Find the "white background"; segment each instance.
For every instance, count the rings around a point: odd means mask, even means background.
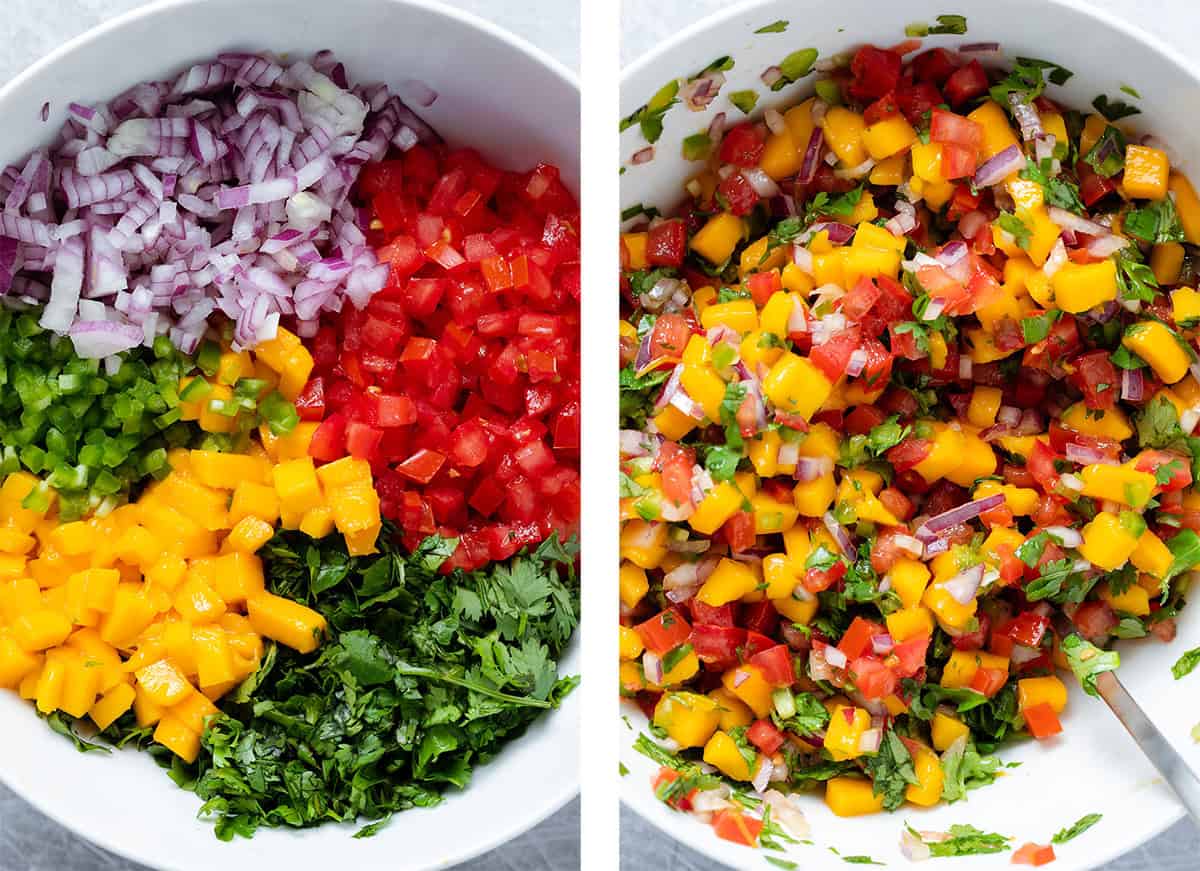
[[[709,14],[737,4],[721,0],[624,0],[622,13],[621,52],[622,64],[629,64],[688,26]],[[621,865],[627,871],[653,868],[657,871],[716,871],[722,867],[660,833],[631,811],[623,808],[621,816]],[[1125,18],[1177,47],[1188,57],[1193,57],[1200,46],[1200,5],[1194,0],[1092,0],[1093,4]],[[1186,819],[1143,847],[1104,867],[1103,871],[1192,871],[1200,867],[1200,828]],[[947,12],[955,11],[953,1],[946,3]],[[770,867],[759,859],[754,866]],[[1037,27],[1037,21],[1029,21],[1029,27]]]
[[[146,0],[0,0],[0,84],[8,81],[20,71],[67,40],[108,19],[143,4]],[[40,814],[0,784],[0,871],[136,871],[140,868],[89,844]],[[537,45],[572,70],[579,69],[579,4],[562,0],[443,0],[448,3],[487,18]],[[460,867],[459,871],[551,871],[579,868],[579,804],[578,800],[521,838]],[[130,824],[136,824],[136,809],[131,809]]]

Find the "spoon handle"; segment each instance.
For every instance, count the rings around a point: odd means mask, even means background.
[[[1151,721],[1112,672],[1106,672],[1097,676],[1096,685],[1102,697],[1142,750],[1176,794],[1193,819],[1200,821],[1200,782],[1196,774],[1155,725]]]

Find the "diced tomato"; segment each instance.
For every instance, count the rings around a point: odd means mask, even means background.
[[[986,92],[988,87],[987,74],[979,60],[973,60],[961,67],[948,77],[943,89],[945,95],[951,106],[958,107],[979,96]]]
[[[323,461],[332,461],[346,455],[346,418],[341,414],[335,413],[324,420],[315,431],[309,445],[309,454],[315,459]]]
[[[815,567],[807,569],[802,580],[802,585],[809,593],[816,593],[827,589],[835,584],[845,576],[847,567],[844,561],[838,561],[828,569],[820,569]]]
[[[779,619],[778,613],[772,603],[765,598],[757,602],[743,604],[740,623],[751,635],[772,636],[778,627]]]
[[[697,597],[692,597],[688,602],[693,618],[693,632],[695,632],[700,624],[712,626],[723,627],[732,627],[737,625],[737,603],[729,603],[719,606],[711,606],[704,603]]]
[[[669,795],[668,790],[682,775],[674,769],[664,766],[663,765],[651,780],[651,786],[656,796],[664,797]],[[692,807],[691,800],[699,790],[693,789],[685,795],[676,795],[666,800],[671,807],[681,811],[690,811]]]
[[[952,643],[956,650],[972,651],[981,649],[988,637],[990,629],[990,617],[986,614],[982,614],[978,617],[976,628],[953,637]]]
[[[1054,861],[1056,856],[1052,845],[1040,845],[1033,843],[1027,843],[1015,851],[1011,860],[1012,864],[1022,864],[1034,866],[1041,866]]]
[[[746,738],[762,752],[768,755],[772,755],[777,752],[786,739],[783,734],[770,719],[760,719],[752,723],[746,732]]]
[[[780,276],[778,272],[774,270],[763,272],[753,273],[746,280],[746,284],[755,303],[759,306],[765,305],[772,295],[782,288]]]
[[[374,459],[376,451],[383,437],[383,432],[378,428],[356,421],[352,421],[345,425],[346,451],[353,457],[370,461]]]
[[[931,440],[914,437],[909,437],[886,452],[887,459],[897,472],[902,472],[913,468],[924,460],[932,450],[932,444]]]
[[[854,659],[850,662],[849,671],[856,687],[865,699],[882,699],[894,693],[899,684],[899,677],[878,658],[869,656]]]
[[[435,451],[421,448],[404,461],[395,466],[396,471],[403,476],[417,483],[424,484],[429,483],[441,468],[445,461],[445,455]]]
[[[725,840],[745,846],[754,846],[757,841],[763,827],[762,821],[735,810],[717,810],[712,819],[712,825],[716,835]]]
[[[831,382],[836,382],[844,373],[851,355],[860,345],[861,333],[858,327],[851,327],[835,334],[823,344],[815,347],[810,351],[809,360],[820,369]]]
[[[914,509],[912,501],[899,489],[895,487],[885,487],[880,492],[877,497],[887,510],[901,521],[906,521],[912,516]]]
[[[942,144],[942,170],[945,177],[950,180],[973,176],[976,170],[976,158],[975,151],[955,144]]]
[[[852,290],[841,298],[841,311],[849,320],[857,322],[862,320],[880,298],[882,292],[870,278],[863,276]]]
[[[1047,617],[1032,611],[1028,611],[1018,614],[998,630],[1003,634],[1009,637],[1015,642],[1030,648],[1039,648],[1046,633],[1051,623]]]
[[[690,641],[698,658],[707,665],[718,671],[723,671],[734,667],[741,663],[741,650],[746,646],[747,630],[739,627],[697,623],[693,626]]]
[[[634,628],[646,649],[657,656],[661,656],[689,640],[692,631],[690,626],[682,614],[672,608],[657,614]]]
[[[795,669],[791,652],[786,644],[778,644],[766,650],[757,653],[749,659],[750,663],[756,666],[762,671],[764,679],[773,686],[790,686],[795,683],[796,677]]]
[[[983,145],[983,128],[979,123],[960,115],[940,109],[934,109],[931,114],[930,131],[930,141],[959,146],[974,155]]]
[[[1076,165],[1076,172],[1079,178],[1081,198],[1086,206],[1091,207],[1116,190],[1116,185],[1112,180],[1099,175],[1085,160],[1079,160]]]
[[[845,418],[844,428],[847,433],[854,435],[861,435],[869,433],[872,429],[885,421],[885,413],[876,405],[859,405],[849,414]]]
[[[1062,732],[1062,726],[1054,709],[1047,703],[1043,702],[1023,710],[1022,713],[1026,721],[1027,728],[1031,735],[1039,740],[1051,737]]]
[[[691,492],[695,452],[691,449],[685,449],[672,442],[664,442],[660,448],[657,464],[661,471],[663,493],[666,498],[679,505],[691,503]]]
[[[747,168],[757,167],[765,146],[765,137],[755,125],[748,123],[743,123],[726,131],[722,140],[719,152],[721,162]]]
[[[718,183],[717,191],[727,204],[727,209],[731,214],[739,216],[749,215],[758,203],[760,198],[749,181],[745,176],[738,172],[732,172]]]
[[[754,546],[756,538],[754,516],[751,511],[738,511],[725,522],[720,532],[732,551],[739,552],[748,550]]]
[[[871,647],[872,637],[885,633],[884,628],[877,623],[860,617],[855,617],[838,644],[838,648],[850,659],[855,659],[864,655]]]
[[[1043,491],[1048,493],[1054,490],[1057,485],[1059,474],[1055,468],[1055,463],[1064,458],[1054,452],[1040,440],[1035,440],[1026,464],[1027,468]]]
[[[742,663],[746,663],[755,655],[760,652],[767,650],[776,645],[777,642],[768,636],[747,628],[745,641],[740,653]]]
[[[908,121],[915,125],[920,124],[926,112],[930,112],[937,106],[945,101],[938,87],[928,82],[923,82],[914,84],[901,82],[895,89],[895,97],[897,104]]]
[[[972,689],[990,698],[1000,691],[1006,684],[1008,677],[1006,670],[980,667],[976,672],[970,685]]]
[[[913,75],[919,82],[929,82],[940,87],[959,67],[959,57],[945,48],[934,48],[921,53],[912,60]]]
[[[1135,469],[1166,479],[1166,483],[1158,486],[1164,492],[1181,491],[1192,484],[1191,459],[1168,451],[1146,449],[1136,456]]]
[[[849,88],[851,95],[860,100],[867,101],[877,99],[893,91],[899,81],[902,62],[901,56],[896,52],[867,45],[856,52],[851,62],[851,71],[853,78]]]
[[[649,264],[656,266],[663,266],[677,268],[681,266],[686,252],[687,232],[683,220],[673,219],[660,222],[649,229],[647,238],[646,257]]]
[[[1070,362],[1074,370],[1070,376],[1070,381],[1083,393],[1086,406],[1091,409],[1110,409],[1114,407],[1120,392],[1121,378],[1111,360],[1107,351],[1099,350],[1079,355]]]
[[[1082,603],[1071,617],[1072,621],[1081,635],[1087,639],[1094,641],[1105,637],[1120,623],[1108,602],[1091,600]]]
[[[911,677],[919,672],[926,664],[926,658],[931,639],[930,635],[919,635],[907,639],[903,642],[895,645],[889,655],[889,661],[893,658],[897,661],[891,666],[900,678]]]
[[[889,92],[879,98],[864,110],[863,121],[869,126],[876,124],[883,120],[900,114],[900,109],[893,92]]]

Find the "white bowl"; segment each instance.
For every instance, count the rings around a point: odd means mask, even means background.
[[[558,164],[569,187],[579,190],[579,95],[574,76],[537,49],[481,19],[419,0],[193,0],[150,5],[114,20],[61,47],[0,90],[0,161],[13,162],[50,139],[64,119],[68,101],[104,102],[136,82],[165,78],[225,49],[269,50],[299,58],[327,48],[336,51],[354,81],[385,81],[394,86],[411,77],[425,81],[440,93],[435,105],[419,112],[451,142],[473,146],[505,168],[526,169],[541,159]],[[50,730],[11,692],[1,691],[0,706],[0,779],[42,812],[104,848],[157,868],[192,869],[429,869],[464,861],[521,834],[564,805],[578,790],[578,693],[570,695],[560,710],[550,712],[476,774],[466,791],[449,793],[441,806],[400,813],[374,838],[352,840],[353,826],[328,826],[302,831],[262,830],[251,840],[217,841],[209,824],[196,819],[200,800],[176,787],[147,755],[134,752],[80,754]],[[579,673],[577,642],[562,663],[563,673]],[[39,123],[40,108],[50,101],[50,123]]]
[[[1193,179],[1200,177],[1200,151],[1192,141],[1192,120],[1200,114],[1200,78],[1182,57],[1146,34],[1075,0],[988,0],[879,2],[875,0],[777,0],[744,4],[701,21],[627,69],[622,78],[621,116],[630,115],[671,78],[692,75],[723,54],[736,61],[718,98],[701,114],[676,105],[669,111],[652,162],[629,166],[631,156],[646,145],[636,126],[622,134],[621,209],[640,203],[668,212],[683,199],[682,183],[699,167],[682,159],[681,138],[705,129],[715,113],[725,111],[731,124],[744,117],[726,98],[733,91],[752,88],[760,94],[756,117],[768,108],[786,106],[811,93],[812,76],[772,94],[758,76],[792,51],[815,46],[825,58],[867,42],[887,46],[903,41],[905,24],[931,21],[948,10],[967,16],[967,35],[927,38],[926,47],[998,41],[1008,62],[1017,55],[1052,60],[1076,73],[1063,89],[1050,86],[1050,95],[1070,106],[1086,109],[1099,92],[1137,104],[1144,112],[1130,120],[1137,129],[1158,135]],[[995,784],[970,793],[968,801],[925,811],[905,805],[899,812],[846,820],[831,814],[817,793],[804,802],[816,845],[791,847],[786,856],[808,871],[848,867],[828,846],[846,854],[864,854],[900,868],[908,865],[897,847],[905,821],[922,830],[945,830],[952,823],[966,823],[1014,837],[1014,847],[1029,841],[1047,844],[1053,834],[1089,812],[1101,812],[1105,818],[1086,834],[1056,849],[1055,871],[1092,869],[1157,835],[1182,815],[1182,808],[1101,701],[1089,698],[1075,687],[1063,720],[1064,734],[1047,742],[1026,741],[1001,751],[1002,759],[1023,763]],[[1200,750],[1188,735],[1200,712],[1186,682],[1175,683],[1169,667],[1182,652],[1200,644],[1200,605],[1184,609],[1177,639],[1168,646],[1153,639],[1121,643],[1123,683],[1194,768],[1200,769]],[[710,828],[657,802],[648,784],[656,766],[629,746],[647,721],[633,704],[623,705],[630,726],[620,756],[630,772],[622,781],[622,799],[657,827],[707,856],[735,867],[764,868],[762,854],[717,839]],[[956,871],[1010,868],[1010,853],[954,859]],[[754,34],[756,29],[782,18],[791,22],[783,34]],[[1143,95],[1137,100],[1119,91],[1125,83]]]

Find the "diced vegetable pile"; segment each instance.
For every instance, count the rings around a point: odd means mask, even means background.
[[[1060,106],[1045,91],[1072,74],[1051,62],[1020,59],[1012,69],[986,69],[970,52],[997,52],[993,44],[923,50],[914,40],[890,50],[869,46],[824,65],[816,96],[725,129],[718,123],[684,143],[685,157],[705,163],[686,184],[687,202],[668,216],[641,205],[626,210],[621,246],[621,691],[653,720],[637,747],[663,766],[654,784],[660,799],[709,820],[720,837],[746,844],[779,842],[759,835],[764,823],[805,838],[800,792],[818,787],[832,812],[845,817],[955,801],[1004,773],[994,750],[1022,734],[1045,741],[1060,733],[1069,691],[1055,670],[1071,669],[1087,691],[1119,661],[1108,642],[1151,635],[1171,642],[1188,574],[1200,561],[1200,497],[1193,487],[1200,450],[1200,370],[1196,354],[1200,200],[1163,145],[1113,120],[1137,109],[1102,98],[1089,115]],[[903,848],[912,858],[994,850],[962,846],[952,830],[944,844],[908,837]],[[677,90],[675,82],[642,111],[642,134],[654,141]],[[733,62],[726,58],[704,73],[708,106]],[[1013,859],[1042,865],[1054,849],[1030,844]]]
[[[435,804],[576,686],[557,666],[578,621],[579,412],[577,206],[552,165],[521,173],[499,171],[469,149],[451,149],[382,86],[348,89],[341,66],[326,53],[284,69],[266,55],[224,55],[168,84],[144,84],[94,112],[75,105],[60,146],[29,158],[29,190],[15,180],[0,230],[0,249],[17,251],[0,327],[0,688],[14,690],[82,751],[129,745],[151,751],[178,784],[196,792],[223,840],[271,826],[367,821],[359,835],[374,834],[396,811]],[[33,286],[39,272],[50,273],[49,300]],[[91,264],[83,276],[70,271],[76,253]]]

